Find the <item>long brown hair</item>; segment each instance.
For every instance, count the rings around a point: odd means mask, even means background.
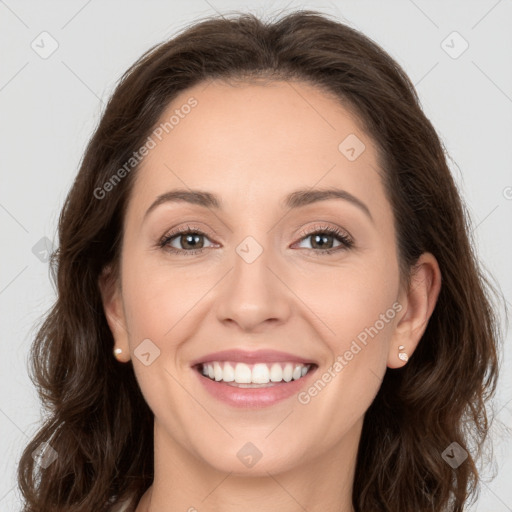
[[[461,511],[479,482],[476,461],[489,427],[486,401],[495,390],[498,367],[497,345],[501,335],[498,317],[490,295],[499,295],[484,274],[472,248],[471,225],[448,166],[442,143],[422,109],[412,83],[395,61],[370,39],[348,26],[313,11],[298,11],[268,23],[246,13],[201,20],[174,38],[150,49],[123,75],[87,147],[77,176],[58,219],[59,245],[51,260],[52,275],[59,296],[38,332],[30,353],[31,375],[48,414],[43,426],[23,451],[17,476],[25,502],[24,512],[75,512],[106,511],[123,496],[134,495],[137,502],[153,480],[153,416],[141,393],[131,365],[121,365],[112,357],[113,339],[104,314],[98,284],[99,274],[109,265],[118,271],[123,221],[136,167],[115,184],[115,189],[99,199],[99,191],[147,139],[169,102],[181,91],[209,79],[274,79],[299,80],[315,85],[350,108],[377,145],[388,199],[393,208],[401,275],[406,281],[421,252],[430,251],[437,259],[442,275],[442,289],[425,333],[409,363],[402,370],[387,370],[379,392],[365,415],[353,490],[355,511]],[[454,441],[469,452],[468,459],[455,470],[443,460],[442,452]],[[47,468],[35,463],[32,453],[42,446],[50,446],[58,456]]]

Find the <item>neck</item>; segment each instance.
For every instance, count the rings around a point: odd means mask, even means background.
[[[358,445],[361,432],[362,419],[342,439],[339,444],[311,457],[303,456],[300,465],[279,472],[268,469],[255,476],[248,473],[222,472],[200,459],[168,436],[155,420],[155,475],[153,483],[140,502],[136,512],[173,512],[177,511],[200,512],[207,510],[211,512],[257,512],[277,509],[281,512],[294,512],[298,510],[319,511],[353,512],[352,499],[352,489]]]

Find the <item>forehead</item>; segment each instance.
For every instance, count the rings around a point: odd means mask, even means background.
[[[384,201],[376,145],[362,129],[357,119],[341,103],[317,88],[303,82],[227,83],[219,81],[201,83],[184,91],[171,102],[163,113],[151,136],[155,144],[145,157],[137,172],[131,209],[135,209],[139,218],[155,197],[174,188],[190,188],[206,190],[222,198],[222,202],[236,209],[247,207],[248,201],[261,206],[280,201],[284,195],[297,188],[330,187],[341,187],[371,205]]]

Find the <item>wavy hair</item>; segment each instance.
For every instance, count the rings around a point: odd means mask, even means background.
[[[437,304],[418,347],[404,368],[386,371],[380,390],[365,415],[353,489],[353,505],[357,512],[445,511],[458,512],[477,494],[479,475],[476,465],[489,428],[490,411],[487,402],[495,390],[498,371],[498,345],[501,332],[493,295],[498,295],[474,254],[470,218],[449,170],[445,148],[421,107],[415,88],[401,67],[376,43],[353,28],[315,11],[295,11],[268,23],[251,14],[239,13],[200,20],[171,39],[149,49],[121,78],[84,153],[78,173],[64,203],[58,222],[59,245],[51,259],[51,276],[57,290],[56,301],[39,328],[30,352],[30,374],[47,414],[43,425],[23,451],[18,468],[18,481],[24,500],[24,512],[105,512],[128,495],[138,501],[153,481],[153,414],[142,396],[131,365],[119,364],[112,355],[114,341],[103,310],[98,281],[102,271],[110,266],[117,277],[124,217],[137,166],[100,200],[97,192],[145,142],[167,106],[182,91],[200,82],[214,79],[251,81],[256,79],[302,81],[316,86],[349,109],[376,143],[387,197],[393,210],[401,277],[407,282],[415,262],[424,251],[432,252],[440,265],[442,285]],[[455,441],[466,449],[469,458],[455,470],[442,459],[443,450]],[[42,447],[51,447],[58,456],[47,468],[37,463],[31,454]]]

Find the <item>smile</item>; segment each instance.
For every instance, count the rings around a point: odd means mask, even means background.
[[[314,365],[308,364],[286,362],[262,363],[248,364],[240,362],[218,361],[213,361],[206,363],[200,364],[197,369],[205,376],[212,380],[219,382],[230,383],[231,386],[250,388],[263,387],[267,387],[284,382],[288,383],[293,380],[297,380],[305,376]]]
[[[246,364],[248,363],[225,361],[211,361],[194,365],[194,371],[205,390],[214,398],[230,406],[247,409],[259,409],[271,406],[297,395],[301,391],[308,385],[318,366],[313,363],[303,363],[279,362]]]

